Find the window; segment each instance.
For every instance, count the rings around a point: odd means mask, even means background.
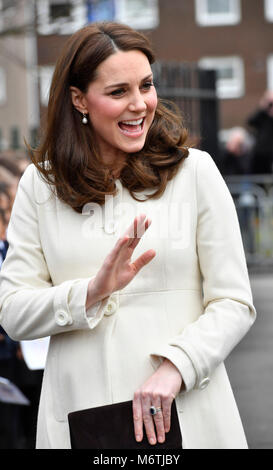
[[[88,0],[88,21],[90,22],[107,20],[111,20],[127,24],[136,29],[152,29],[158,26],[159,22],[159,17],[158,0]]]
[[[40,34],[52,34],[56,33],[61,34],[71,34],[86,24],[87,20],[87,13],[86,2],[83,0],[40,0],[37,4],[38,28]]]
[[[0,151],[6,150],[10,148],[10,146],[7,140],[4,135],[4,132],[2,128],[0,128]]]
[[[10,130],[10,145],[11,149],[15,150],[20,148],[20,133],[19,128],[15,127],[12,127]]]
[[[195,0],[195,14],[197,23],[202,26],[212,26],[231,25],[238,24],[241,19],[241,9],[240,0]]]
[[[270,22],[273,22],[273,0],[264,0],[265,15],[266,19]]]
[[[49,8],[49,12],[50,18],[54,21],[58,19],[59,18],[70,18],[72,11],[72,4],[71,2],[59,3],[51,3],[50,1]]]
[[[6,103],[7,95],[7,89],[6,78],[6,74],[4,69],[0,67],[0,105],[2,105]]]
[[[50,87],[53,74],[54,70],[54,66],[41,66],[39,70],[40,82],[40,99],[41,103],[43,106],[47,106],[48,102]]]
[[[38,146],[39,142],[39,128],[35,127],[34,129],[34,127],[30,129],[30,144],[32,148],[34,148]]]
[[[122,22],[127,24],[133,28],[138,29],[152,29],[157,27],[159,23],[159,17],[158,0],[120,0],[115,2],[116,12],[116,21]]]
[[[273,54],[272,54],[268,57],[267,62],[267,86],[268,90],[269,90],[273,91]]]
[[[245,90],[244,79],[244,67],[243,62],[241,58],[232,56],[233,57],[221,57],[213,58],[209,57],[203,58],[199,61],[199,65],[201,68],[210,69],[216,70],[217,80],[216,86],[217,90],[217,94],[219,98],[223,99],[234,98],[239,98],[243,95]]]

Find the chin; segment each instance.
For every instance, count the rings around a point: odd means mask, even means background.
[[[132,145],[124,146],[124,148],[122,150],[126,153],[136,153],[142,150],[145,144],[145,140],[139,143],[135,143],[137,142],[130,144]]]

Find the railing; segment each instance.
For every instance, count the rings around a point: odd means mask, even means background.
[[[237,211],[240,224],[246,257],[249,267],[273,268],[273,174],[265,175],[240,175],[224,177],[234,200]]]
[[[184,123],[187,128],[192,139],[200,148],[209,152],[217,162],[218,156],[218,139],[217,137],[219,129],[218,108],[218,102],[216,90],[216,72],[212,70],[203,70],[192,64],[179,63],[173,62],[156,62],[153,66],[154,79],[158,95],[161,98],[173,101],[180,108],[183,118]]]

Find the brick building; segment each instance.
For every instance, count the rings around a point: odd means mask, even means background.
[[[51,77],[55,61],[67,36],[82,26],[95,20],[110,19],[126,23],[147,33],[153,42],[159,61],[173,61],[199,65],[204,68],[212,68],[217,70],[217,88],[219,100],[220,129],[224,130],[236,126],[243,126],[249,114],[254,111],[265,89],[269,88],[273,89],[273,0],[69,0],[28,0],[20,0],[20,4],[25,2],[28,6],[32,4],[35,11],[36,25],[38,88],[40,99],[40,114],[42,115],[47,103],[47,96]],[[1,102],[1,89],[4,85],[0,84],[0,117],[5,114]],[[16,1],[1,0],[0,5],[9,4],[16,4]],[[5,83],[5,71],[0,62],[0,72]],[[10,113],[18,112],[12,107]],[[10,100],[6,95],[5,104]],[[0,15],[0,33],[2,28]],[[35,120],[39,128],[39,119]],[[0,130],[3,126],[1,121]]]
[[[36,42],[36,38],[32,28],[28,26],[33,25],[34,19],[33,10],[31,2],[7,0],[8,1],[1,0],[0,3],[0,151],[10,149],[17,151],[23,147],[24,138],[30,141],[39,123],[39,101],[37,73]]]
[[[219,72],[218,89],[218,95],[220,99],[220,127],[224,129],[240,125],[244,125],[246,117],[255,109],[264,91],[268,88],[273,90],[273,0],[185,0],[173,0],[169,1],[159,0],[160,20],[159,26],[151,32],[151,37],[155,46],[159,60],[181,61],[199,63],[202,67],[215,68]]]

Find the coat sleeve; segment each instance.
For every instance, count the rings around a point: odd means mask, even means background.
[[[188,325],[179,336],[172,338],[167,345],[163,345],[161,350],[152,352],[152,358],[165,357],[172,361],[180,371],[187,391],[193,388],[202,389],[208,385],[211,376],[216,367],[222,362],[245,335],[255,320],[256,312],[253,304],[245,257],[236,210],[230,193],[218,169],[209,154],[203,151],[197,161],[196,170],[196,187],[198,220],[196,238],[196,245],[203,284],[203,314],[194,322]]]
[[[8,237],[9,247],[7,256],[2,266],[0,276],[0,322],[10,337],[16,340],[29,340],[79,329],[92,329],[98,324],[106,312],[109,303],[115,301],[115,295],[106,298],[92,306],[86,311],[85,307],[88,284],[91,278],[77,279],[66,281],[58,285],[53,285],[43,252],[39,234],[39,224],[37,212],[37,201],[34,188],[38,170],[31,164],[25,172],[20,181],[14,204],[8,229]]]

